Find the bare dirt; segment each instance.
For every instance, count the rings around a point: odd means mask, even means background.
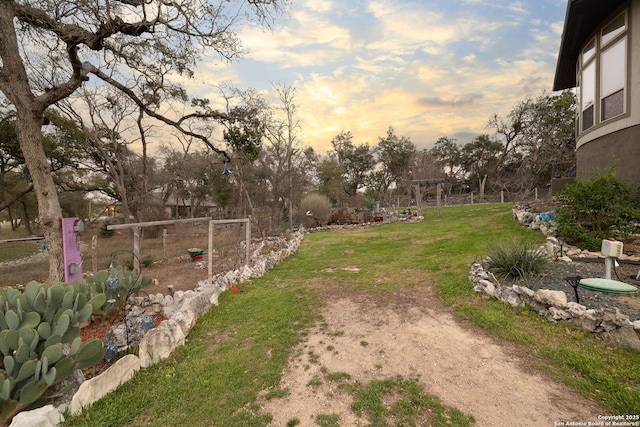
[[[155,262],[151,267],[142,269],[142,274],[150,277],[154,280],[154,284],[143,289],[150,294],[161,293],[167,295],[169,292],[168,286],[173,286],[174,291],[180,291],[193,290],[199,281],[206,280],[208,276],[208,270],[205,262],[197,261],[192,261],[189,256],[183,256],[161,262]]]
[[[339,415],[341,426],[367,425],[367,420],[359,417],[350,409],[351,397],[331,381],[321,380],[321,385],[309,386],[313,379],[324,378],[325,373],[347,373],[351,382],[357,381],[364,384],[401,375],[406,378],[417,378],[428,393],[438,396],[444,404],[453,406],[474,417],[478,426],[552,426],[571,421],[588,423],[598,421],[598,416],[607,414],[599,406],[535,370],[536,360],[515,347],[494,340],[476,327],[460,324],[442,302],[425,287],[415,290],[405,290],[392,295],[352,290],[345,292],[329,283],[318,284],[323,301],[318,311],[323,320],[307,332],[293,355],[278,387],[289,391],[288,395],[282,398],[260,399],[261,410],[273,415],[271,426],[284,426],[295,417],[300,420],[300,426],[314,426],[316,415]],[[157,285],[144,289],[151,293],[167,293],[167,285],[173,285],[175,290],[193,289],[198,281],[206,279],[208,271],[189,259],[158,263],[142,272],[157,280]]]
[[[597,405],[532,369],[534,360],[516,349],[495,341],[476,328],[458,323],[447,308],[429,291],[424,288],[417,291],[403,291],[392,296],[362,292],[341,293],[335,289],[327,289],[320,313],[325,320],[309,331],[304,340],[295,351],[279,387],[291,392],[284,398],[261,400],[262,410],[274,415],[272,426],[284,426],[291,419],[298,418],[302,426],[315,425],[314,420],[318,414],[338,414],[342,426],[366,425],[367,421],[356,416],[350,409],[351,398],[329,380],[316,387],[309,387],[311,379],[323,377],[323,373],[348,373],[351,380],[366,384],[372,380],[381,380],[401,375],[406,378],[418,378],[426,392],[438,396],[444,404],[453,406],[474,417],[478,426],[553,426],[565,421],[597,422],[599,414],[605,414]]]
[[[350,374],[350,380],[362,383],[390,378],[400,375],[406,378],[418,378],[427,393],[438,396],[444,404],[454,406],[475,418],[477,426],[549,426],[566,421],[595,422],[604,411],[595,404],[532,369],[534,361],[525,354],[495,341],[473,327],[460,325],[438,299],[423,288],[417,291],[403,291],[392,296],[362,292],[345,294],[336,289],[327,290],[325,301],[320,311],[324,321],[312,329],[296,350],[279,386],[291,392],[285,398],[262,400],[262,409],[274,416],[271,426],[283,426],[291,419],[298,418],[302,426],[315,425],[314,418],[319,414],[338,414],[342,426],[367,425],[366,420],[358,418],[350,409],[351,398],[328,380],[315,387],[308,385],[315,378],[323,378],[323,372]]]

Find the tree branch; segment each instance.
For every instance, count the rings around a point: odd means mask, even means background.
[[[19,193],[10,200],[8,201],[4,201],[0,202],[0,211],[2,211],[18,201],[20,198],[32,191],[33,191],[33,184],[30,184],[28,188]]]
[[[210,119],[218,120],[220,122],[233,119],[229,115],[217,111],[213,111],[209,113],[193,113],[183,117],[176,121],[157,113],[151,109],[130,89],[101,71],[97,67],[84,62],[83,66],[90,70],[90,72],[102,80],[118,89],[128,96],[134,103],[148,115],[176,129],[183,134],[201,140],[213,151],[224,156],[226,162],[231,162],[231,159],[225,150],[220,149],[214,146],[212,142],[205,136],[191,131],[183,127],[182,124],[185,120],[193,118]]]

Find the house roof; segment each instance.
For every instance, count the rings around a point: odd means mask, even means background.
[[[217,207],[217,204],[210,198],[205,198],[200,202],[199,206],[203,208],[210,207]],[[183,207],[192,207],[191,198],[178,198],[177,201],[178,206]],[[170,194],[165,203],[165,207],[166,206],[172,207],[176,205],[176,197]]]
[[[627,0],[568,0],[563,32],[556,69],[553,90],[561,90],[576,87],[576,64],[580,51],[587,39],[601,23]]]

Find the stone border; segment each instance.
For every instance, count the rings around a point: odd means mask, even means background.
[[[640,353],[640,319],[633,322],[617,308],[589,309],[585,306],[574,302],[567,302],[567,296],[564,292],[545,289],[534,291],[524,286],[500,284],[492,273],[485,271],[481,263],[475,262],[471,264],[469,279],[474,286],[474,290],[481,293],[488,298],[493,297],[513,307],[520,307],[529,306],[540,315],[545,317],[552,322],[568,322],[573,323],[590,332],[603,333],[621,345]]]
[[[139,345],[139,356],[127,355],[118,360],[103,373],[82,383],[70,402],[56,407],[49,405],[30,411],[22,411],[14,417],[9,427],[55,427],[65,420],[63,413],[67,411],[74,415],[79,414],[83,407],[90,405],[129,380],[141,368],[146,368],[168,357],[174,349],[184,344],[189,331],[200,317],[210,311],[213,306],[217,306],[219,295],[233,286],[261,276],[283,259],[297,251],[304,237],[304,228],[287,238],[266,238],[252,254],[253,267],[247,266],[215,276],[212,280],[199,281],[194,291],[178,291],[173,295],[156,294],[150,297],[151,303],[158,302],[162,305],[162,314],[168,318],[145,334]]]
[[[584,305],[574,302],[568,302],[566,294],[562,291],[557,291],[546,289],[535,291],[523,286],[513,285],[502,285],[492,273],[485,271],[482,263],[474,262],[471,266],[469,278],[476,292],[480,292],[487,298],[493,297],[513,307],[521,307],[528,306],[552,322],[568,322],[573,323],[590,332],[601,333],[623,346],[640,353],[640,320],[631,322],[629,317],[621,312],[618,307],[595,309],[589,309]],[[512,210],[513,218],[522,225],[534,229],[540,229],[547,237],[547,242],[538,250],[546,251],[547,255],[558,262],[572,263],[571,257],[586,258],[605,258],[600,252],[589,252],[563,243],[562,254],[558,240],[554,236],[555,222],[547,219],[555,217],[555,213],[549,212],[536,215],[520,205],[516,205]],[[625,255],[621,259],[637,260],[639,257],[629,257]]]

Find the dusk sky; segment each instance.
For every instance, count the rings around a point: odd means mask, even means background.
[[[303,142],[323,155],[330,146],[331,139],[341,131],[352,131],[356,145],[367,142],[373,147],[392,125],[398,135],[409,137],[420,148],[429,148],[441,136],[457,138],[459,143],[466,143],[479,134],[491,132],[485,126],[492,113],[506,115],[516,103],[528,95],[538,95],[544,90],[551,92],[567,0],[536,0],[524,1],[502,0],[294,0],[283,15],[277,16],[271,30],[256,26],[243,28],[239,34],[247,54],[242,59],[229,64],[211,63],[203,64],[193,83],[229,81],[239,88],[254,88],[269,94],[274,83],[296,87]]]

